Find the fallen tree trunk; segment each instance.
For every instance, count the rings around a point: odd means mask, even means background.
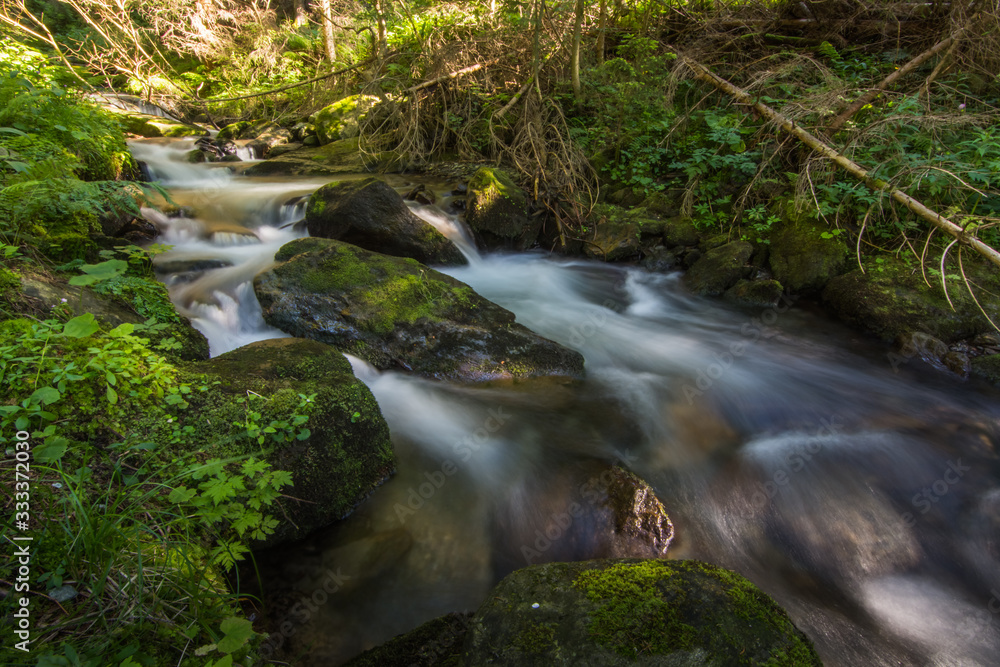
[[[962,31],[960,29],[952,36],[940,42],[913,58],[902,67],[890,74],[879,84],[861,96],[830,123],[827,129],[830,133],[835,132],[861,108],[872,101],[884,90],[891,86],[895,81],[913,70],[938,53],[952,46]]]
[[[697,78],[710,84],[731,96],[741,103],[752,107],[759,113],[777,124],[784,131],[794,136],[862,181],[872,190],[889,192],[890,197],[935,227],[955,238],[960,243],[971,247],[1000,268],[1000,252],[965,232],[963,228],[881,179],[872,178],[866,170],[790,120],[754,98],[745,91],[718,76],[699,63],[686,57],[677,50],[668,46],[678,57],[680,61],[692,70]]]
[[[420,90],[428,88],[445,81],[454,79],[467,74],[475,72],[483,68],[483,64],[478,63],[436,78],[411,87],[404,91],[405,94],[411,94]]]

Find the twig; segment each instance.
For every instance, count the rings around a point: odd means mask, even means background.
[[[411,94],[420,90],[428,88],[442,82],[453,79],[478,71],[484,67],[480,62],[473,65],[430,80],[404,90],[404,94]]]
[[[195,97],[194,100],[204,105],[214,103],[236,101],[246,99],[272,94],[312,83],[354,70],[370,63],[373,59],[369,59],[349,67],[316,77],[303,81],[256,93],[231,98],[205,99]]]

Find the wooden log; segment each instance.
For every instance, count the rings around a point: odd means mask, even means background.
[[[753,107],[760,114],[776,123],[784,131],[794,136],[814,150],[835,163],[862,181],[872,190],[887,192],[891,198],[901,204],[934,227],[943,231],[956,239],[960,243],[970,247],[1000,268],[1000,252],[973,236],[966,233],[964,229],[882,179],[875,179],[863,168],[790,120],[754,98],[745,91],[715,74],[699,63],[685,56],[676,49],[668,46],[678,57],[680,61],[692,70],[697,78],[710,84],[731,96],[742,104]]]

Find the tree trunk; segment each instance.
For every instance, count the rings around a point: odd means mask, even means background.
[[[571,76],[573,89],[577,107],[581,108],[583,104],[582,89],[580,77],[580,58],[582,27],[584,15],[584,0],[576,0],[574,31],[573,38],[571,61]]]
[[[322,15],[322,34],[324,50],[328,61],[332,64],[336,61],[336,49],[331,12],[331,0],[320,0],[320,7]]]
[[[294,0],[294,11],[295,15],[294,22],[295,27],[299,27],[303,25],[307,22],[305,0]]]
[[[389,0],[375,0],[374,7],[376,15],[377,27],[377,42],[374,54],[378,57],[383,57],[386,50],[386,31],[385,8],[385,3]]]
[[[598,65],[604,62],[605,44],[605,35],[607,27],[607,0],[600,0],[599,5],[599,17],[597,41],[595,48],[595,53]]]

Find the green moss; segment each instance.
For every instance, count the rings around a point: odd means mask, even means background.
[[[590,600],[601,605],[592,615],[589,630],[595,641],[626,657],[634,658],[641,653],[663,654],[693,648],[699,634],[695,628],[683,622],[678,605],[685,598],[685,591],[673,582],[673,573],[660,561],[648,561],[635,564],[619,564],[603,570],[589,570],[579,574],[573,585],[584,592]]]
[[[521,632],[514,637],[514,646],[525,654],[541,654],[552,650],[555,644],[556,631],[554,625],[537,623],[529,621]]]
[[[0,267],[0,299],[9,300],[20,291],[21,285],[19,275],[3,267]]]
[[[1000,354],[994,354],[992,355],[981,356],[972,360],[972,370],[973,374],[977,375],[996,385],[1000,385]]]

